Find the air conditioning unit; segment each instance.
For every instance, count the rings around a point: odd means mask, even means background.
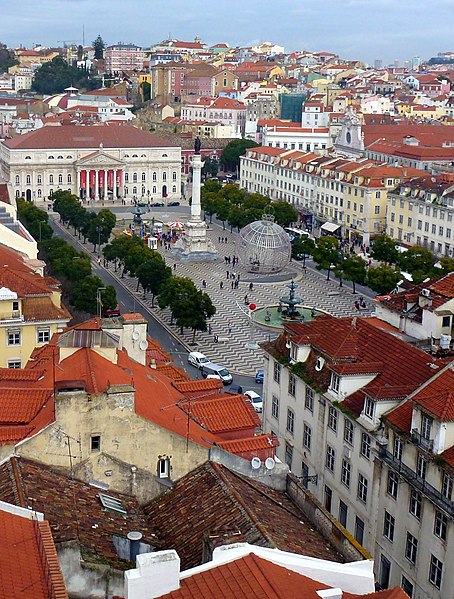
[[[350,447],[344,445],[343,452],[344,457],[348,459],[350,459],[352,454],[352,451]]]
[[[425,297],[430,297],[430,290],[426,288],[421,290],[421,295]]]

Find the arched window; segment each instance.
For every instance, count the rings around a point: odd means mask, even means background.
[[[166,172],[163,172],[162,179],[164,181],[168,180],[167,179],[167,175]]]
[[[172,193],[176,193],[177,190],[175,185],[173,185],[172,188]]]
[[[125,158],[129,158],[129,154],[125,154],[124,156]]]
[[[41,198],[42,196],[42,190],[40,189],[38,189],[37,194],[38,198]]]
[[[63,157],[64,156],[60,155],[56,158],[59,159],[63,159]]]
[[[16,186],[20,185],[20,177],[21,176],[17,175],[15,177],[15,184]]]
[[[146,154],[142,154],[141,156],[142,158],[146,158]]]
[[[128,187],[124,187],[124,192],[125,196],[128,195],[129,191],[128,192]]]
[[[58,176],[58,182],[59,184],[63,184],[63,176],[64,175],[60,174]]]
[[[133,173],[133,182],[137,182],[138,179],[137,174],[138,173]]]
[[[67,177],[67,183],[70,184],[72,183],[72,178],[71,174],[68,174]]]
[[[50,191],[50,195],[51,195],[55,192],[54,191],[51,187]]]
[[[162,158],[165,158],[169,156],[166,154],[162,154]]]
[[[142,188],[141,193],[143,197],[146,193],[146,190],[144,186],[142,186]]]
[[[15,193],[16,197],[16,198],[20,197],[20,191],[18,190],[17,189]]]
[[[177,173],[174,171],[172,174],[172,180],[175,181],[177,180]]]
[[[50,160],[54,160],[54,157],[55,156],[51,155],[47,158]]]
[[[31,185],[31,177],[30,175],[26,175],[26,185]]]
[[[141,178],[142,182],[145,182],[146,180],[146,173],[144,172],[142,172]]]
[[[133,195],[136,195],[137,193],[137,187],[134,186],[133,189]]]
[[[73,155],[69,155],[65,158],[70,159],[74,158],[71,156]]]
[[[126,171],[124,174],[124,179],[125,183],[129,182],[129,175]]]
[[[27,156],[26,155],[25,160],[31,160],[31,156]]]
[[[155,194],[157,193],[157,189],[156,186],[153,186],[152,189],[152,193]]]
[[[153,172],[152,177],[153,182],[156,182],[157,180],[157,173],[155,172]]]
[[[37,175],[37,184],[40,185],[42,184],[42,175]]]
[[[49,184],[53,184],[54,182],[54,177],[51,173],[51,175],[49,175]]]
[[[132,157],[133,158],[138,158],[138,155],[137,154],[133,154]]]

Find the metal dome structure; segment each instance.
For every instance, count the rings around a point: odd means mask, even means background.
[[[241,263],[247,271],[253,273],[266,274],[278,272],[284,269],[290,261],[291,253],[291,245],[289,237],[282,227],[273,222],[273,217],[264,216],[262,220],[252,222],[241,229],[237,243],[237,252]]]

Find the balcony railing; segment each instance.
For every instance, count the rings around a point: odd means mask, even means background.
[[[384,447],[380,445],[379,457],[405,480],[410,485],[417,490],[450,516],[452,518],[454,518],[454,503],[443,496],[441,492],[431,485],[424,479],[420,477],[410,468],[399,460],[395,458],[393,454]]]
[[[12,312],[4,313],[0,313],[0,321],[9,320],[23,320],[23,318],[20,313],[20,311],[10,311]]]
[[[411,439],[414,444],[419,446],[427,451],[433,452],[433,446],[434,442],[432,439],[428,439],[421,434],[417,429],[412,429],[411,434]]]

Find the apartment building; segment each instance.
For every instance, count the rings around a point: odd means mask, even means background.
[[[195,101],[182,106],[181,111],[181,119],[188,121],[210,121],[231,127],[232,137],[242,137],[245,131],[246,113],[246,106],[240,101],[224,97],[212,98],[200,97]]]
[[[375,573],[381,589],[400,584],[413,599],[444,599],[454,594],[453,579],[448,569],[454,555],[453,508],[452,498],[453,488],[454,405],[452,399],[453,373],[452,366],[425,353],[386,331],[373,319],[348,318],[336,319],[326,315],[311,322],[286,324],[281,336],[275,341],[264,344],[265,368],[263,430],[276,435],[280,442],[277,454],[318,500],[375,559]]]
[[[387,233],[396,240],[411,245],[416,245],[428,249],[438,256],[452,257],[454,245],[454,173],[443,173],[439,175],[427,175],[404,182],[388,193],[387,224]]]
[[[126,44],[118,43],[118,44],[107,46],[104,51],[105,68],[107,73],[111,73],[136,70],[138,71],[143,70],[144,64],[144,52],[142,47],[137,46],[134,44]]]
[[[375,236],[384,232],[386,224],[387,191],[395,188],[397,182],[407,180],[412,176],[422,175],[419,170],[379,165],[371,160],[342,158],[329,155],[323,156],[308,152],[287,150],[271,147],[259,147],[246,150],[246,155],[241,158],[241,186],[249,191],[267,195],[275,200],[286,201],[294,205],[313,223],[313,227],[330,232],[335,232],[344,238],[352,239],[358,238],[367,246]]]

